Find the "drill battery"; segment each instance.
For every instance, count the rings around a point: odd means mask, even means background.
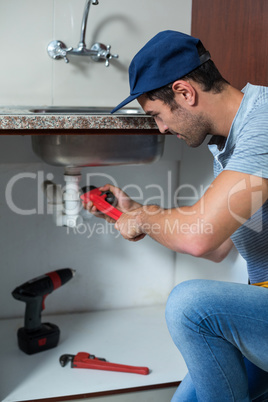
[[[50,323],[43,323],[39,329],[32,331],[28,331],[25,327],[19,328],[17,333],[18,345],[21,350],[27,354],[32,354],[47,350],[56,347],[59,341],[60,335],[60,330],[57,325]]]

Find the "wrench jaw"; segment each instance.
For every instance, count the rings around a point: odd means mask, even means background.
[[[71,366],[73,369],[74,365],[73,367],[73,362],[75,355],[68,354],[64,354],[60,356],[59,361],[61,366],[64,367],[69,363],[67,362],[71,362]]]

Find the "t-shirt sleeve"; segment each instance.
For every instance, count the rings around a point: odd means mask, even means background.
[[[268,178],[268,111],[260,110],[254,115],[242,129],[237,137],[236,144],[232,155],[229,159],[224,169],[225,170],[232,170],[254,175],[265,178]]]

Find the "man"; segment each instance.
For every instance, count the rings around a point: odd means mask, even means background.
[[[193,206],[165,209],[155,205],[143,206],[133,201],[120,189],[107,184],[103,189],[112,191],[118,199],[118,207],[124,212],[114,226],[126,240],[137,241],[148,235],[163,245],[177,252],[185,253],[219,262],[226,256],[234,244],[247,262],[250,285],[201,280],[187,281],[176,286],[169,297],[166,309],[167,324],[173,340],[185,359],[189,372],[176,391],[172,401],[201,401],[205,402],[236,401],[268,401],[268,243],[268,88],[248,84],[243,91],[234,88],[221,76],[201,42],[195,38],[175,31],[164,31],[152,38],[135,56],[129,68],[130,94],[113,112],[136,99],[147,114],[153,116],[161,133],[171,132],[192,147],[197,147],[210,135],[209,147],[214,156],[215,180],[201,199]],[[190,229],[202,219],[212,229],[200,234]],[[92,213],[99,215],[91,203],[86,206]],[[179,227],[186,230],[170,230]]]

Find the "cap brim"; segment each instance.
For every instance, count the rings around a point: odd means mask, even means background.
[[[115,112],[123,107],[140,96],[142,94],[138,94],[136,95],[131,95],[128,97],[118,105],[111,111],[111,113],[115,113]]]

